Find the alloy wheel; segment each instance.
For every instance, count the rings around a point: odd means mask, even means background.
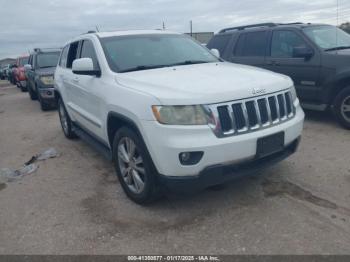
[[[118,151],[117,156],[121,174],[125,183],[128,187],[133,193],[140,194],[144,190],[145,184],[145,177],[146,173],[144,166],[144,162],[142,157],[140,154],[136,144],[131,138],[127,137],[123,137],[119,142],[118,147]]]
[[[343,117],[346,121],[350,123],[350,96],[346,96],[341,105],[341,113]]]

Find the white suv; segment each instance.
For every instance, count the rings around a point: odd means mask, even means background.
[[[253,67],[227,63],[217,58],[217,50],[210,51],[187,36],[167,31],[151,30],[153,31],[130,31],[89,33],[78,36],[64,47],[55,74],[55,94],[58,101],[60,121],[65,135],[69,138],[77,136],[84,138],[107,156],[113,160],[121,185],[128,196],[137,203],[147,203],[158,197],[162,188],[183,191],[200,189],[228,181],[280,161],[296,151],[303,128],[304,113],[301,108],[292,82],[289,77]]]

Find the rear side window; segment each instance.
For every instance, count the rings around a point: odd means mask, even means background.
[[[216,49],[221,53],[219,54],[223,54],[228,44],[230,39],[231,39],[231,35],[217,35],[213,37],[207,45],[207,48],[210,49]]]
[[[295,47],[306,47],[307,45],[300,35],[292,31],[274,31],[273,33],[271,45],[271,57],[290,58],[294,57],[293,56],[293,51]]]
[[[93,62],[94,70],[98,70],[99,68],[98,62],[95,50],[93,44],[90,40],[84,40],[82,44],[81,53],[80,58],[91,58]]]
[[[72,68],[72,64],[73,62],[77,57],[79,42],[75,42],[71,44],[70,45],[68,53],[67,62],[66,67],[68,68]]]
[[[235,47],[234,54],[237,56],[249,56],[260,57],[265,56],[267,44],[267,32],[265,31],[261,31],[259,32],[255,32],[245,33],[240,36],[237,42],[236,49]]]
[[[62,50],[62,54],[61,55],[59,64],[61,68],[62,67],[65,68],[67,63],[67,59],[69,47],[69,45],[68,45]]]

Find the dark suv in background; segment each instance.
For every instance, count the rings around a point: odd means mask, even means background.
[[[27,78],[27,87],[31,100],[39,100],[41,108],[43,111],[47,110],[56,106],[54,94],[53,76],[57,65],[60,54],[61,49],[56,48],[44,49],[36,48],[30,55],[28,65],[25,66],[25,70]]]
[[[207,46],[210,49],[217,49],[224,60],[232,62],[260,67],[290,76],[293,80],[299,97],[304,108],[323,111],[331,107],[338,121],[345,127],[350,129],[350,35],[333,25],[293,23],[287,24],[264,23],[223,29],[210,40]]]

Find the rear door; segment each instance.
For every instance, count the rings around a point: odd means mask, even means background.
[[[64,83],[64,88],[66,109],[69,111],[69,114],[74,122],[77,118],[77,114],[78,116],[80,115],[76,113],[79,111],[76,104],[76,98],[75,98],[77,86],[76,81],[77,83],[77,77],[73,74],[72,69],[72,65],[74,60],[77,59],[78,55],[79,41],[78,41],[71,43],[69,46],[66,64],[66,66],[62,75],[58,75],[58,77],[62,77],[61,78],[62,83]]]
[[[290,76],[294,82],[298,95],[301,99],[310,101],[317,100],[318,93],[319,79],[321,60],[319,52],[313,47],[311,43],[300,34],[297,30],[287,29],[277,29],[272,32],[269,54],[266,58],[266,68],[270,70]],[[293,49],[297,47],[307,47],[314,50],[314,55],[309,59],[293,57]]]
[[[230,62],[238,63],[260,67],[265,67],[265,58],[267,50],[268,43],[268,39],[269,31],[267,30],[260,30],[262,31],[245,32],[240,34],[238,38],[236,43],[231,51],[232,56],[230,58]]]

